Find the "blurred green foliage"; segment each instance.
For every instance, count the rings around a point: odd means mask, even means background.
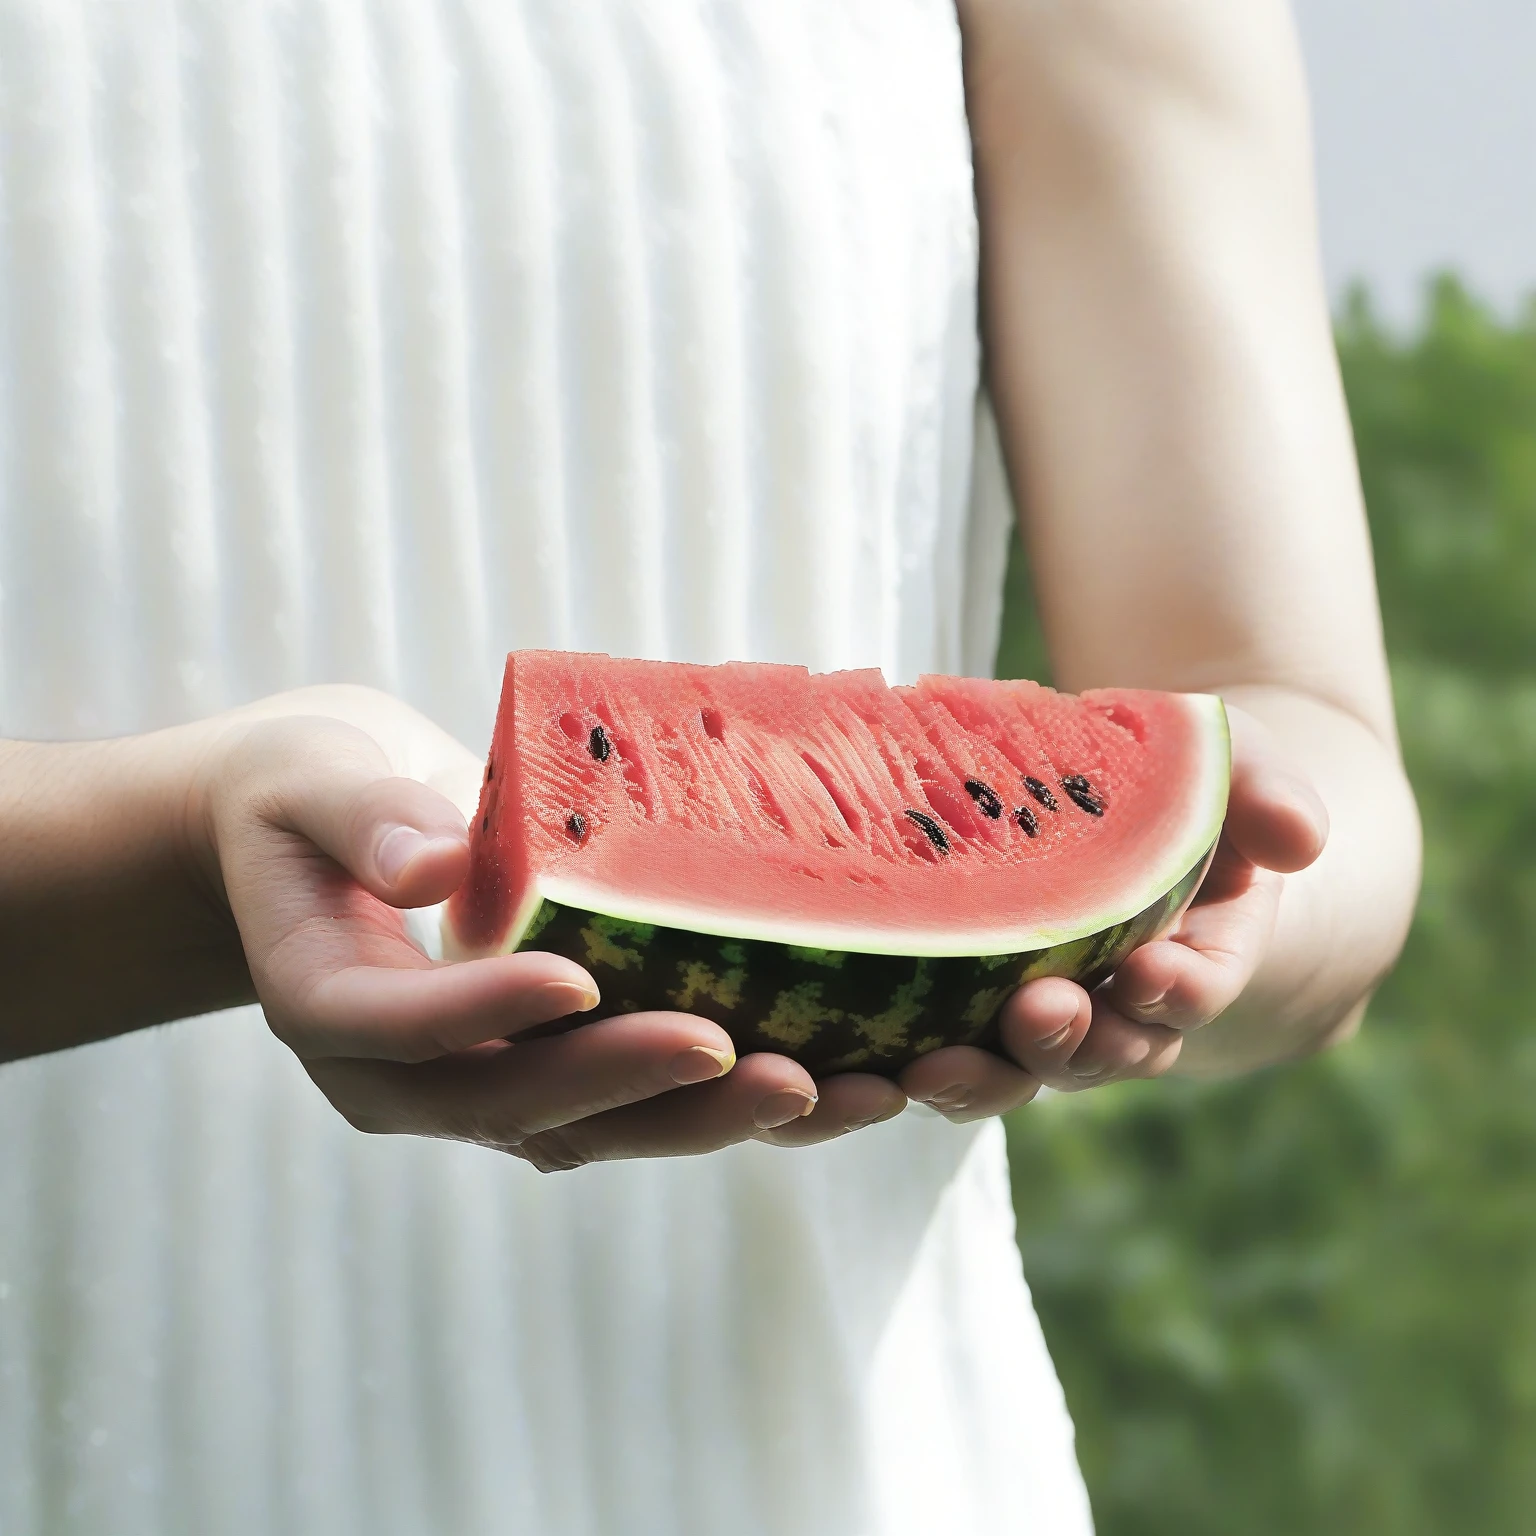
[[[1427,837],[1425,889],[1404,959],[1377,997],[1361,1039],[1319,1060],[1220,1086],[1162,1082],[1048,1101],[1009,1124],[1021,1245],[1042,1319],[1066,1385],[1102,1536],[1446,1536],[1524,1536],[1536,1530],[1536,310],[1503,323],[1447,278],[1431,289],[1422,324],[1407,337],[1389,332],[1358,293],[1346,304],[1337,333],[1372,525],[1405,754],[1422,809]],[[1044,653],[1029,612],[1027,574],[1015,563],[1000,671],[1036,675]]]

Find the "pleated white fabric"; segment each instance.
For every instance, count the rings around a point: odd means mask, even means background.
[[[503,653],[530,644],[705,661],[744,657],[916,672],[986,669],[995,635],[1006,512],[993,458],[974,477],[976,238],[956,20],[947,0],[0,0],[0,734],[60,738],[152,728],[306,681],[353,680],[396,691],[477,748],[487,740]],[[332,1112],[249,1010],[0,1070],[0,1534],[461,1533],[874,1536],[1088,1530],[1066,1413],[1019,1275],[999,1130],[966,1133],[919,1113],[813,1153],[750,1147],[693,1162],[602,1167],[551,1180],[471,1148],[359,1137]]]

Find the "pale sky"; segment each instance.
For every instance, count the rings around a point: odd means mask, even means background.
[[[1438,266],[1453,265],[1483,294],[1505,308],[1536,288],[1536,0],[1293,0],[1307,56],[1314,110],[1325,265],[1335,293],[1354,275],[1367,277],[1390,315],[1401,320],[1415,313],[1422,274]]]

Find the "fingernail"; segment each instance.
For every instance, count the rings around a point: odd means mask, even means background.
[[[1050,1036],[1038,1042],[1038,1049],[1049,1051],[1059,1049],[1070,1037],[1075,1019],[1075,1017]]]
[[[1105,1064],[1076,1065],[1069,1063],[1068,1070],[1073,1077],[1081,1081],[1089,1081],[1103,1076],[1107,1069]]]
[[[864,1116],[858,1120],[843,1120],[843,1130],[868,1130],[870,1126],[876,1126],[883,1120],[893,1120],[906,1108],[905,1104],[890,1104],[877,1114]]]
[[[716,1079],[731,1070],[737,1060],[733,1050],[719,1051],[696,1045],[678,1053],[669,1064],[669,1071],[674,1081],[680,1085],[689,1085]]]
[[[1159,1015],[1167,1012],[1166,1001],[1170,989],[1165,988],[1164,990],[1148,1001],[1134,1005],[1136,1012],[1143,1015]]]
[[[589,1011],[598,1005],[601,997],[595,987],[566,982],[551,982],[540,986],[537,994],[541,1002],[547,1005],[553,1017],[563,1017],[569,1014]]]
[[[974,1088],[964,1085],[957,1085],[928,1097],[925,1102],[940,1113],[949,1114],[961,1111],[969,1107],[974,1098]]]
[[[754,1124],[760,1129],[766,1130],[780,1127],[808,1114],[814,1109],[817,1099],[794,1090],[772,1094],[759,1103],[753,1113]]]
[[[376,846],[375,857],[376,868],[387,883],[394,884],[409,864],[431,847],[440,846],[446,849],[457,849],[463,846],[462,840],[449,837],[430,838],[414,828],[398,824],[383,834]]]
[[[427,840],[423,834],[411,827],[397,825],[385,833],[378,842],[375,857],[376,867],[386,882],[393,883],[404,869],[426,844]]]

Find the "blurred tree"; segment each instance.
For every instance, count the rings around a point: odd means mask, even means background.
[[[1426,823],[1426,888],[1403,962],[1378,994],[1362,1039],[1319,1060],[1222,1086],[1164,1082],[1047,1101],[1009,1124],[1021,1245],[1042,1318],[1066,1385],[1102,1536],[1333,1536],[1527,1536],[1536,1526],[1536,306],[1506,325],[1445,277],[1431,288],[1421,329],[1404,339],[1379,325],[1363,292],[1349,297],[1338,336],[1374,536],[1405,752]],[[1044,653],[1029,609],[1027,573],[1015,558],[1000,675],[1037,674]]]

